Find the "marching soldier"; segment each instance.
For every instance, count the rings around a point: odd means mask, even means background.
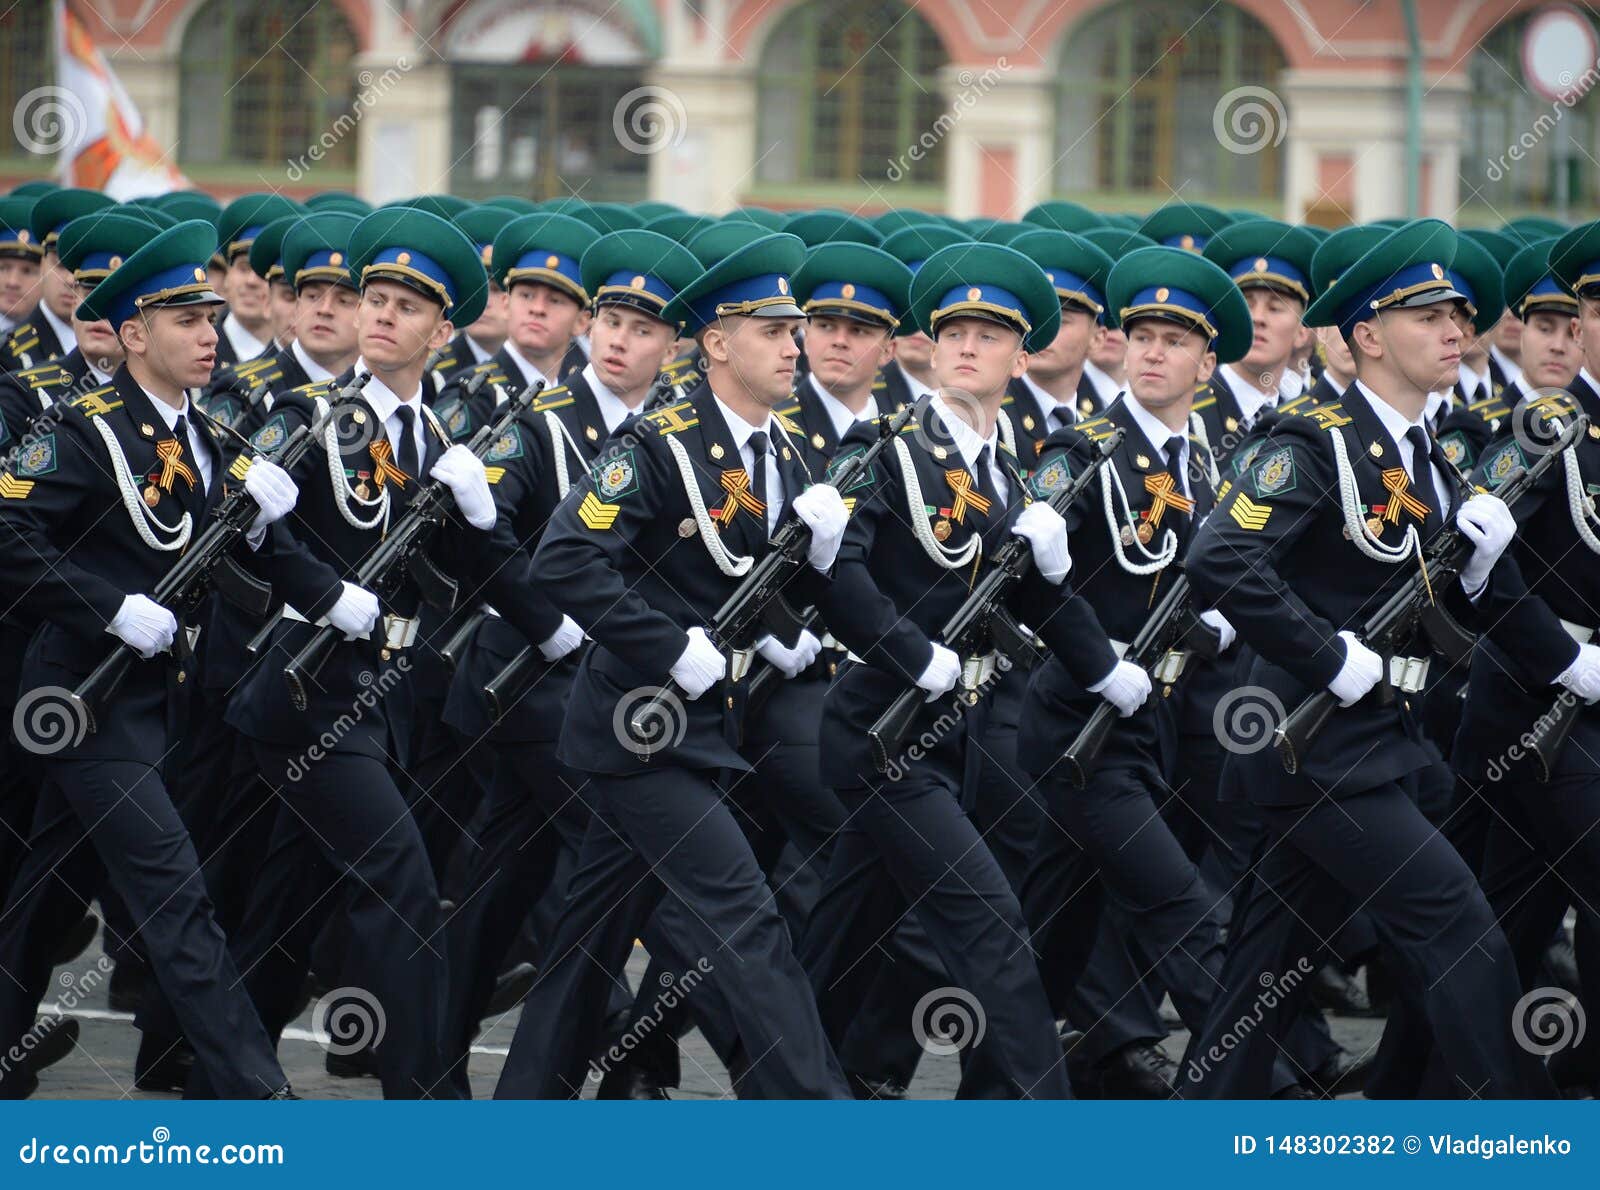
[[[443,718],[463,739],[483,741],[489,762],[487,803],[475,844],[468,844],[459,908],[447,924],[452,972],[451,1008],[447,1035],[454,1077],[466,1092],[466,1055],[516,930],[532,908],[541,940],[550,940],[590,817],[583,775],[557,758],[557,744],[581,654],[582,630],[543,589],[531,557],[558,506],[586,475],[607,441],[628,440],[652,386],[675,349],[678,326],[663,319],[666,305],[703,272],[689,250],[652,232],[633,230],[600,237],[583,255],[577,279],[594,298],[593,359],[568,385],[546,391],[493,448],[486,459],[498,510],[494,564],[479,578],[489,614],[475,632],[455,671]],[[525,647],[536,646],[542,661],[524,681],[522,694],[496,709],[484,691]]]
[[[1244,788],[1260,810],[1272,843],[1260,858],[1250,890],[1234,914],[1221,982],[1206,1024],[1191,1043],[1179,1091],[1195,1097],[1257,1096],[1266,1087],[1284,1020],[1297,999],[1287,989],[1268,1006],[1259,996],[1340,927],[1352,908],[1364,907],[1402,955],[1459,1095],[1540,1097],[1551,1091],[1539,1061],[1512,1041],[1509,1024],[1520,991],[1505,940],[1471,872],[1408,796],[1407,780],[1430,762],[1403,692],[1387,703],[1370,696],[1391,667],[1359,637],[1366,613],[1417,564],[1420,548],[1448,525],[1457,525],[1475,548],[1458,581],[1436,595],[1458,620],[1474,623],[1476,600],[1491,608],[1504,575],[1495,568],[1515,528],[1503,503],[1485,494],[1466,499],[1425,421],[1426,395],[1457,370],[1460,332],[1449,305],[1461,299],[1446,272],[1455,255],[1455,234],[1446,224],[1425,220],[1398,228],[1341,275],[1306,311],[1310,325],[1337,324],[1352,347],[1358,379],[1339,403],[1278,421],[1246,474],[1238,476],[1193,543],[1188,572],[1200,601],[1216,603],[1256,654],[1248,682],[1288,709],[1324,688],[1342,703],[1288,774],[1274,748],[1235,755]],[[1262,1023],[1230,1052],[1220,1042],[1241,1014],[1261,1009]]]
[[[837,574],[823,605],[824,620],[853,654],[824,699],[822,734],[823,775],[851,815],[835,842],[822,899],[808,927],[804,955],[826,1020],[842,1021],[854,1007],[840,980],[912,907],[954,982],[978,998],[989,1032],[963,1079],[967,1092],[1013,1097],[1069,1098],[1051,1012],[1030,953],[1014,944],[1024,933],[1020,907],[1005,874],[962,807],[970,739],[983,731],[983,706],[966,718],[930,705],[953,692],[966,662],[935,637],[980,570],[982,557],[1014,533],[1029,539],[1038,568],[1022,583],[1023,619],[1051,639],[1061,620],[1052,616],[1069,565],[1062,519],[1042,504],[1029,506],[1015,459],[995,426],[1007,384],[1026,369],[1027,353],[1054,341],[1061,301],[1042,269],[1027,258],[999,245],[956,245],[934,253],[916,274],[910,298],[914,319],[933,340],[940,392],[921,403],[914,423],[844,496],[855,504]],[[930,700],[907,738],[936,739],[927,753],[893,757],[896,778],[885,782],[870,754],[867,732],[894,699],[915,686]],[[876,437],[875,427],[864,426],[845,436],[841,461]],[[997,661],[991,652],[972,687],[991,686]]]
[[[272,578],[283,611],[258,664],[233,691],[225,718],[248,739],[261,778],[274,786],[284,805],[269,867],[262,868],[236,945],[253,995],[273,1033],[287,1024],[283,990],[298,991],[327,884],[318,856],[338,875],[349,870],[346,939],[348,976],[372,993],[387,1021],[386,1042],[375,1046],[376,1065],[387,1098],[453,1096],[442,1051],[446,982],[437,890],[420,835],[397,780],[411,760],[414,703],[412,646],[419,631],[418,598],[408,585],[389,607],[355,581],[362,561],[402,517],[427,476],[449,487],[456,509],[428,548],[445,573],[468,573],[497,518],[481,461],[465,448],[449,446],[448,435],[424,407],[426,361],[451,335],[454,317],[469,325],[480,312],[488,285],[476,250],[458,229],[421,209],[382,208],[353,228],[348,245],[348,273],[361,284],[358,371],[371,374],[362,392],[341,402],[318,441],[294,469],[305,498],[272,545]],[[301,424],[319,417],[335,381],[281,397],[252,443],[260,451],[276,449]],[[319,672],[303,680],[303,710],[292,705],[280,659],[294,658],[323,625],[344,635]]]
[[[795,601],[805,602],[831,568],[847,515],[835,489],[809,483],[803,457],[772,411],[790,397],[797,349],[792,335],[802,315],[788,284],[805,251],[797,238],[772,234],[734,252],[680,291],[661,316],[695,331],[709,370],[695,396],[639,420],[558,508],[533,561],[546,589],[595,640],[575,676],[557,754],[563,762],[586,773],[595,809],[544,968],[527,1000],[496,1093],[497,1098],[577,1096],[598,1037],[611,983],[620,974],[639,929],[667,888],[689,909],[678,951],[710,966],[733,1015],[745,1057],[734,1073],[742,1094],[766,1097],[848,1097],[841,1071],[822,1031],[813,997],[748,842],[724,801],[725,772],[746,773],[750,765],[728,741],[736,732],[742,692],[723,685],[729,662],[706,632],[716,611],[758,557],[784,515],[801,516],[811,531],[808,559],[796,580]],[[671,682],[660,717],[635,724],[655,693]],[[785,650],[761,644],[760,651],[782,662]]]
[[[0,963],[11,975],[0,992],[0,1036],[20,1038],[47,983],[52,939],[83,915],[81,902],[107,879],[132,913],[154,970],[217,1093],[229,1097],[290,1097],[287,1082],[240,982],[198,876],[196,856],[167,791],[162,771],[178,740],[184,684],[194,668],[185,651],[159,661],[189,629],[147,595],[210,514],[223,493],[223,456],[209,423],[187,402],[186,391],[209,376],[217,340],[210,309],[219,301],[206,280],[204,262],[216,242],[210,225],[192,221],[166,230],[131,254],[96,286],[77,312],[83,322],[105,319],[117,328],[127,356],[110,384],[79,397],[52,429],[32,439],[0,482],[0,542],[23,606],[41,621],[23,664],[23,698],[34,708],[22,744],[44,754],[45,781],[25,858],[0,927]],[[75,688],[110,650],[125,645],[141,655],[96,728],[56,720],[63,737],[48,736],[39,690]],[[251,543],[295,504],[296,488],[282,471],[265,462],[246,487],[260,507]],[[25,1095],[31,1088],[8,1076],[5,1091]],[[57,704],[56,715],[82,714]]]
[[[34,199],[14,196],[0,197],[0,334],[7,336],[32,317],[40,299],[42,248],[31,232],[30,217]]]
[[[228,204],[217,217],[218,249],[227,265],[222,292],[228,309],[219,327],[220,336],[217,348],[217,361],[219,365],[234,365],[273,353],[269,284],[251,268],[250,250],[257,235],[272,221],[305,212],[299,205],[277,194],[246,194]]]
[[[40,244],[43,251],[39,286],[40,304],[11,331],[0,348],[0,373],[28,369],[69,354],[76,345],[71,319],[78,302],[77,286],[71,271],[63,266],[55,249],[61,229],[73,219],[113,206],[112,200],[95,191],[61,188],[41,197],[33,205],[27,225],[33,242]]]

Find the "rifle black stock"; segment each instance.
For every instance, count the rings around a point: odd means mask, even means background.
[[[209,590],[223,581],[233,550],[258,515],[259,509],[242,483],[229,490],[215,510],[210,524],[189,546],[152,591],[151,598],[174,613],[180,623],[197,610]],[[130,645],[117,644],[69,697],[70,702],[81,712],[89,732],[97,731],[97,709],[112,697],[140,655]],[[332,407],[314,424],[303,424],[269,457],[285,470],[292,469],[320,434],[332,415]],[[340,399],[357,391],[371,378],[369,373],[358,373],[340,395]],[[248,576],[239,574],[238,581],[248,583]]]
[[[354,579],[355,585],[374,591],[384,603],[394,600],[407,576],[415,580],[424,599],[446,611],[453,609],[457,583],[437,570],[422,552],[436,527],[445,521],[452,500],[449,487],[441,480],[432,480],[420,487],[399,519],[359,564]],[[295,709],[304,710],[308,704],[308,687],[344,636],[338,629],[322,624],[283,670]],[[466,446],[480,461],[516,418],[536,400],[545,383],[540,380],[500,405],[494,417],[474,434]],[[490,370],[479,371],[463,387],[463,401],[475,395],[489,379]]]
[[[1363,643],[1383,658],[1385,665],[1415,633],[1419,626],[1429,625],[1430,636],[1447,614],[1434,607],[1434,593],[1445,590],[1447,584],[1455,580],[1475,547],[1456,525],[1439,533],[1424,551],[1421,569],[1407,567],[1407,576],[1400,586],[1366,622],[1359,635]],[[1311,745],[1339,704],[1333,692],[1322,688],[1304,699],[1279,727],[1274,740],[1287,773],[1297,774]],[[1555,445],[1541,455],[1531,467],[1515,470],[1493,493],[1512,509],[1561,455],[1585,434],[1590,420],[1581,414],[1562,434]],[[1378,682],[1379,697],[1392,697],[1386,672]]]
[[[752,647],[764,627],[789,648],[797,642],[804,623],[782,597],[783,589],[805,563],[812,532],[798,516],[792,513],[775,532],[768,552],[755,564],[718,611],[706,635],[720,648],[740,650]],[[892,416],[878,419],[878,438],[864,451],[844,460],[827,480],[841,492],[848,490],[911,419],[916,407],[909,403]],[[642,743],[653,738],[651,725],[661,722],[671,703],[681,698],[682,690],[670,676],[666,683],[629,715],[629,731],[634,741]],[[639,753],[648,759],[649,749]]]
[[[1032,568],[1032,548],[1025,539],[1011,534],[996,551],[988,568],[941,630],[939,640],[964,660],[982,655],[1002,637],[1016,642],[1025,639],[1003,606],[1011,591]],[[914,684],[899,693],[868,732],[877,771],[888,773],[894,758],[902,752],[907,737],[927,696]],[[1097,444],[1099,453],[1085,469],[1050,497],[1047,504],[1060,514],[1065,512],[1109,461],[1125,437],[1125,431],[1117,429]],[[970,706],[980,698],[978,690],[962,690],[961,700]]]

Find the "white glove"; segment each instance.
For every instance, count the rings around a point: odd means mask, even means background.
[[[1487,582],[1491,571],[1517,531],[1515,520],[1507,505],[1498,496],[1479,494],[1466,501],[1458,513],[1457,522],[1462,532],[1474,545],[1474,552],[1463,568],[1460,578],[1464,590],[1469,594],[1476,594]]]
[[[343,589],[337,601],[324,617],[326,624],[344,633],[346,641],[368,637],[377,623],[380,613],[380,604],[377,596],[368,590],[348,582],[342,582]]]
[[[285,516],[294,508],[298,497],[298,488],[285,470],[269,460],[257,458],[251,464],[244,480],[245,490],[257,504],[260,510],[250,530],[253,534]]]
[[[792,679],[805,670],[821,652],[821,641],[808,630],[802,630],[796,646],[792,650],[786,647],[772,635],[763,636],[756,644],[757,653],[781,672],[786,679]]]
[[[1361,699],[1384,678],[1384,662],[1380,655],[1363,644],[1351,631],[1345,630],[1337,635],[1346,642],[1346,658],[1339,672],[1327,687],[1340,701],[1341,706],[1348,707]]]
[[[483,463],[463,445],[457,443],[443,453],[430,471],[430,477],[442,481],[450,488],[460,512],[470,525],[481,530],[492,529],[496,521],[496,508],[489,488]]]
[[[142,658],[149,659],[170,647],[178,629],[176,618],[169,610],[142,594],[130,594],[125,597],[112,621],[107,627],[107,631],[138,651]]]
[[[958,654],[943,645],[934,641],[932,658],[914,684],[928,693],[926,701],[931,702],[949,693],[955,686],[961,675],[962,667]]]
[[[1577,660],[1555,680],[1578,697],[1591,704],[1600,699],[1600,647],[1592,644],[1580,644]]]
[[[691,701],[698,698],[724,677],[727,670],[727,660],[723,653],[710,641],[703,628],[696,626],[687,630],[688,643],[680,657],[671,668],[670,675]]]
[[[580,626],[569,616],[563,615],[562,622],[551,636],[537,647],[545,660],[555,662],[577,648],[582,642],[584,634]]]
[[[812,532],[807,558],[814,568],[824,573],[832,567],[839,549],[848,516],[848,512],[836,488],[828,484],[817,484],[808,488],[793,500],[792,505],[794,511]]]
[[[1152,691],[1152,683],[1147,672],[1141,667],[1125,660],[1119,660],[1110,672],[1099,682],[1089,687],[1090,692],[1099,694],[1114,706],[1121,717],[1129,717],[1145,703]]]
[[[1058,586],[1070,571],[1071,564],[1066,527],[1063,517],[1046,503],[1035,501],[1023,509],[1012,526],[1011,532],[1029,541],[1036,567],[1045,581]]]
[[[1226,651],[1236,639],[1236,630],[1220,611],[1213,609],[1204,611],[1198,617],[1202,622],[1215,629],[1219,635],[1219,651]]]

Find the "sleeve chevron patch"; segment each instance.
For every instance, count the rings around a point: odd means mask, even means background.
[[[1241,528],[1252,531],[1261,531],[1267,523],[1272,511],[1270,506],[1254,501],[1244,491],[1239,491],[1229,509],[1229,515]]]
[[[611,530],[620,510],[619,506],[605,503],[599,500],[593,492],[589,492],[584,495],[578,509],[578,516],[583,525],[591,530],[602,531]]]
[[[11,500],[23,500],[27,498],[35,485],[34,481],[19,479],[9,472],[0,473],[0,498]]]

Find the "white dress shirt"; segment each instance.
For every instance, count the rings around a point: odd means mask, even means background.
[[[1492,359],[1499,363],[1503,373],[1509,382],[1519,379],[1522,373],[1521,366],[1510,358],[1496,346],[1491,344],[1489,348],[1489,353]]]
[[[257,338],[242,325],[231,310],[221,324],[221,330],[227,337],[235,353],[236,361],[243,362],[258,356],[265,350],[267,343]]]
[[[1458,364],[1458,378],[1463,389],[1469,396],[1469,400],[1479,396],[1486,397],[1492,395],[1492,381],[1487,369],[1480,373],[1474,370],[1463,362]]]
[[[1358,379],[1352,386],[1352,390],[1359,391],[1372,408],[1390,437],[1407,472],[1415,476],[1412,445],[1406,435],[1411,428],[1420,428],[1427,434],[1426,414],[1415,421],[1408,421],[1395,407],[1384,400]],[[1454,488],[1452,481],[1437,465],[1433,465],[1430,457],[1430,469],[1433,485],[1433,506],[1443,519],[1450,509],[1450,494]]]
[[[902,366],[900,370],[906,382],[912,404],[927,396],[934,394],[937,390],[929,386]]]
[[[553,388],[558,383],[555,379],[546,375],[520,352],[515,344],[508,338],[505,343],[505,351],[521,371],[525,385],[530,386],[542,380],[547,388]]]
[[[807,378],[818,397],[834,428],[836,438],[842,439],[852,426],[861,421],[871,421],[877,414],[877,409],[869,394],[860,413],[855,412],[824,388],[812,372]]]
[[[42,315],[54,332],[61,346],[63,356],[76,348],[77,344],[76,335],[70,322],[63,320],[54,314],[46,303],[41,303],[39,308]]]
[[[382,420],[393,454],[393,462],[398,467],[400,456],[400,435],[403,426],[397,412],[403,403],[413,409],[412,433],[416,449],[416,456],[420,463],[426,456],[421,382],[409,399],[403,400],[388,387],[381,378],[359,359],[355,369],[369,372],[372,376],[363,391],[363,396]]]
[[[776,464],[776,452],[785,440],[770,413],[763,425],[753,425],[742,418],[713,393],[713,397],[728,427],[747,475],[751,477],[751,492],[755,489],[755,455],[749,441],[751,436],[759,431],[767,434],[768,446],[764,458],[764,480],[766,528],[769,537],[775,531],[784,496],[781,473]]]
[[[1082,373],[1089,379],[1097,394],[1102,408],[1109,407],[1116,399],[1123,387],[1120,383],[1090,360],[1085,360]]]
[[[334,374],[311,358],[297,338],[291,345],[291,350],[295,358],[305,372],[310,382],[317,383],[336,378]]]
[[[1003,505],[1009,499],[1009,484],[998,459],[998,426],[993,427],[987,439],[983,437],[949,407],[942,397],[937,395],[932,398],[931,404],[951,434],[960,456],[967,469],[981,483],[982,477],[978,476],[978,462],[981,452],[987,447],[989,451],[989,480]]]
[[[186,432],[189,450],[196,462],[203,491],[209,491],[212,478],[211,456],[205,446],[202,431],[196,426],[194,415],[186,395],[182,407],[175,407],[145,391],[146,395],[164,422],[169,432],[173,431],[180,416],[186,418]]]
[[[1075,402],[1070,400],[1066,402],[1059,401],[1024,373],[1021,378],[1025,386],[1036,401],[1047,433],[1056,429],[1060,425],[1070,426],[1078,420]],[[1052,415],[1059,415],[1059,421],[1052,421]]]
[[[1180,438],[1179,457],[1176,461],[1182,485],[1182,494],[1188,498],[1191,494],[1188,466],[1189,443],[1186,431],[1171,429],[1151,412],[1142,406],[1136,398],[1131,397],[1123,403],[1141,431],[1162,457],[1164,463],[1174,462],[1168,456],[1168,443],[1174,435]]]
[[[584,367],[582,375],[593,393],[608,435],[614,432],[625,418],[636,411],[636,407],[630,407],[600,380],[592,362]]]
[[[1231,364],[1221,364],[1220,370],[1241,411],[1241,429],[1247,429],[1252,426],[1263,409],[1276,407],[1280,398],[1280,391],[1264,392],[1251,380]]]

